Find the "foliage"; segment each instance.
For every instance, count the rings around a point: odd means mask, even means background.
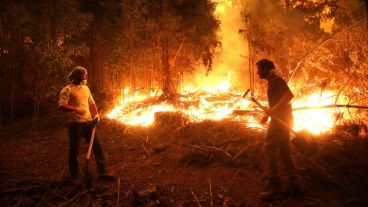
[[[244,20],[248,22],[250,26],[250,30],[252,34],[258,34],[251,37],[251,42],[255,58],[269,57],[275,61],[277,68],[284,78],[288,79],[292,78],[290,82],[296,93],[303,91],[302,94],[323,88],[327,88],[339,91],[343,85],[341,81],[345,83],[352,77],[351,83],[356,83],[349,88],[350,92],[356,88],[366,91],[366,87],[363,80],[366,75],[367,64],[365,63],[367,46],[366,41],[366,30],[364,22],[354,25],[366,16],[365,11],[364,1],[344,1],[332,0],[316,1],[310,0],[306,1],[290,0],[273,0],[271,1],[262,1],[258,4],[253,4],[247,2],[244,12]],[[291,77],[294,71],[295,75]],[[353,25],[355,27],[348,28]]]
[[[91,20],[91,16],[87,14],[80,12],[78,2],[70,0],[61,0],[51,1],[43,0],[36,3],[29,1],[6,1],[2,2],[1,14],[2,18],[1,25],[1,30],[4,35],[2,39],[3,45],[2,50],[9,52],[7,53],[2,53],[1,58],[8,65],[2,70],[15,70],[19,71],[18,77],[13,77],[18,79],[18,85],[10,87],[18,87],[21,92],[17,94],[19,98],[18,102],[22,102],[28,99],[33,101],[35,106],[34,111],[36,117],[42,100],[50,99],[54,100],[61,88],[66,82],[60,80],[65,80],[66,70],[74,64],[73,58],[85,55],[87,51],[86,44],[81,38],[82,34],[88,27]],[[2,90],[9,91],[4,85]],[[11,77],[4,77],[5,81]]]
[[[178,73],[193,71],[199,63],[203,63],[210,68],[212,55],[211,51],[217,44],[215,33],[219,23],[213,16],[214,4],[208,0],[181,0],[154,1],[144,0],[101,0],[97,1],[87,0],[41,0],[36,2],[20,0],[13,1],[2,1],[0,10],[1,14],[1,49],[0,62],[6,65],[1,72],[1,79],[7,83],[2,85],[1,91],[7,91],[3,96],[12,97],[10,93],[14,93],[16,102],[31,102],[34,108],[33,112],[38,114],[38,109],[46,103],[52,103],[53,108],[59,92],[62,86],[66,84],[66,75],[69,69],[76,65],[84,65],[89,69],[90,81],[93,91],[97,92],[102,91],[110,95],[112,91],[128,86],[135,90],[144,87],[148,89],[162,81],[162,67],[163,63],[161,59],[163,38],[167,38],[169,59],[173,76],[171,82],[177,82]],[[7,99],[5,105],[1,104],[0,115],[4,117],[3,111],[9,111],[9,101]],[[163,18],[163,2],[168,2],[167,15]],[[10,84],[12,80],[16,80],[14,85]],[[17,75],[9,72],[16,71]]]

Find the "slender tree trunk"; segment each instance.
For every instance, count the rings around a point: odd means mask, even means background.
[[[94,90],[96,86],[97,78],[97,63],[98,59],[97,54],[97,44],[95,36],[96,35],[96,31],[95,26],[92,26],[90,41],[90,51],[91,49],[90,58],[90,68],[88,68],[89,74],[89,82],[92,90]],[[96,24],[95,22],[94,24]]]
[[[149,94],[149,92],[148,79],[149,78],[148,75],[149,77],[148,72],[147,64],[145,61],[144,65],[145,69],[145,87],[144,85],[145,89],[145,92],[148,96]]]
[[[171,92],[170,85],[170,68],[169,61],[168,46],[168,42],[167,38],[164,38],[162,41],[162,58],[161,56],[163,71],[163,94],[167,96],[170,96]]]
[[[38,118],[39,114],[40,100],[39,89],[41,78],[41,70],[39,66],[38,68],[36,82],[35,89],[35,93],[33,98],[34,102],[33,113],[33,118],[36,119]]]
[[[171,81],[170,67],[169,60],[169,42],[168,38],[166,34],[162,34],[164,35],[161,35],[161,43],[162,51],[161,56],[162,68],[163,76],[162,97],[165,99],[169,99],[173,98],[174,92],[171,87],[170,81]],[[162,9],[161,24],[165,24],[165,20],[167,19],[168,4],[168,0],[162,0]]]
[[[368,17],[368,0],[365,1],[366,9],[366,17]],[[368,28],[368,19],[366,22],[367,30]],[[368,31],[366,35],[368,36]]]
[[[117,104],[117,97],[116,93],[117,87],[117,77],[116,68],[114,67],[112,76],[113,82],[113,100],[114,108]]]
[[[11,81],[11,91],[10,108],[10,120],[13,121],[14,121],[15,117],[16,103],[15,104],[16,94],[16,68],[15,66],[12,70]]]
[[[3,126],[4,122],[4,116],[5,116],[3,112],[4,102],[5,97],[4,96],[4,91],[5,93],[4,87],[5,83],[4,85],[4,80],[0,80],[0,130]],[[4,68],[1,70],[5,70]]]

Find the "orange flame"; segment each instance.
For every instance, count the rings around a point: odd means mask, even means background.
[[[155,112],[180,112],[188,118],[190,122],[200,122],[206,120],[217,120],[230,119],[237,120],[244,123],[249,127],[264,128],[254,116],[237,116],[233,115],[233,110],[250,110],[253,106],[249,100],[244,99],[240,93],[231,89],[231,84],[225,81],[216,88],[205,89],[191,88],[186,90],[179,99],[180,103],[175,106],[164,102],[156,104],[143,103],[145,99],[151,98],[156,94],[144,95],[136,93],[121,100],[118,106],[117,106],[106,116],[111,119],[115,119],[128,125],[151,126],[154,122]],[[316,134],[332,132],[331,131],[336,121],[336,116],[343,112],[332,108],[321,108],[323,109],[303,110],[298,110],[293,112],[294,118],[294,131],[300,131],[304,129]],[[309,106],[318,106],[335,104],[335,92],[329,91],[322,94],[318,93],[313,93],[312,95],[297,99],[293,103],[294,108]],[[348,101],[342,95],[339,99],[340,103]],[[129,89],[125,89],[124,92],[129,94]]]
[[[339,110],[335,108],[322,108],[320,109],[293,111],[294,119],[294,131],[300,131],[304,129],[317,134],[323,133],[330,132],[336,123],[339,115],[343,114],[344,110]],[[303,107],[308,106],[315,106],[332,105],[336,103],[336,93],[331,91],[326,91],[322,93],[317,92],[305,97],[298,99],[293,102],[293,108]],[[338,100],[340,104],[348,103],[348,99],[342,95],[340,95]]]

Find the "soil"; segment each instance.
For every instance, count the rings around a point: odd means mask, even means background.
[[[305,157],[293,147],[291,149],[297,165],[300,184],[303,190],[303,195],[285,197],[269,202],[260,202],[259,195],[265,184],[265,165],[262,149],[266,130],[248,127],[241,123],[229,120],[182,124],[173,121],[157,124],[148,128],[127,126],[112,120],[103,120],[97,127],[97,132],[105,153],[108,172],[116,178],[112,180],[98,179],[94,161],[89,162],[89,171],[92,176],[92,185],[89,189],[85,184],[83,177],[76,180],[68,180],[68,142],[66,126],[61,116],[55,116],[32,120],[25,120],[3,127],[0,132],[1,178],[0,198],[1,206],[204,206],[335,206],[368,206],[368,138],[351,133],[347,130],[317,137],[318,151],[313,157]],[[84,161],[87,150],[87,142],[81,142],[79,157],[80,168],[85,167]]]

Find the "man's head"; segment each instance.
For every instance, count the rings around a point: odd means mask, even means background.
[[[77,84],[83,83],[85,86],[88,77],[88,73],[86,69],[84,67],[78,66],[77,66],[69,73],[68,77],[71,82]]]
[[[257,69],[257,73],[261,79],[267,79],[268,75],[269,77],[270,72],[274,70],[275,68],[274,63],[268,59],[261,59],[256,63]]]

